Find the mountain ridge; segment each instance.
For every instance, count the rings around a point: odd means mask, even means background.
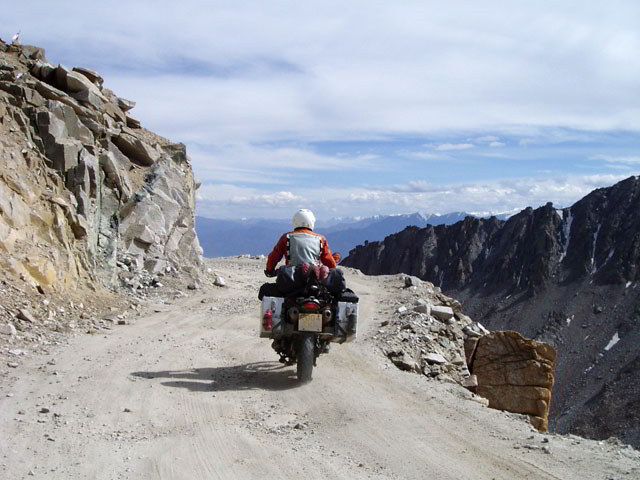
[[[513,329],[526,336],[552,343],[558,350],[558,380],[553,402],[551,425],[561,432],[573,432],[599,438],[616,435],[636,445],[640,445],[640,422],[637,401],[640,396],[640,373],[626,366],[638,363],[637,343],[640,339],[640,302],[638,284],[640,277],[640,177],[632,176],[610,187],[597,189],[567,208],[557,209],[550,203],[536,209],[528,208],[506,220],[467,218],[450,226],[418,228],[410,227],[383,240],[356,247],[342,263],[370,274],[407,273],[432,282],[463,302],[469,313],[492,329]],[[617,335],[620,340],[606,348]]]

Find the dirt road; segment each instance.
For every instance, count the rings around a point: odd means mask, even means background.
[[[397,370],[384,358],[371,339],[391,299],[390,283],[399,280],[348,274],[348,282],[361,296],[361,333],[356,343],[332,346],[331,354],[321,356],[311,384],[297,386],[294,367],[281,367],[267,340],[257,338],[257,289],[261,281],[262,262],[246,259],[212,261],[212,267],[227,279],[227,288],[206,287],[170,305],[163,305],[129,325],[117,327],[107,335],[80,335],[47,356],[30,356],[0,387],[0,478],[99,479],[334,479],[582,479],[640,478],[637,452],[608,443],[535,433],[527,423],[510,414],[493,411],[472,400],[464,389]]]

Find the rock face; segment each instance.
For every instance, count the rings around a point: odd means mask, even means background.
[[[195,276],[201,263],[201,251],[194,229],[195,183],[184,145],[174,144],[144,129],[127,127],[136,123],[127,112],[135,103],[119,98],[104,86],[100,74],[84,68],[69,69],[47,63],[43,50],[28,46],[8,45],[0,41],[0,253],[0,263],[5,275],[26,282],[39,290],[102,286],[115,287],[141,272],[171,267]]]
[[[549,423],[552,430],[606,438],[614,435],[631,444],[640,446],[640,415],[637,400],[640,396],[640,370],[628,367],[639,363],[640,316],[640,177],[631,177],[611,187],[596,190],[570,207],[558,211],[550,204],[535,209],[528,208],[507,220],[468,218],[453,225],[406,229],[379,242],[357,247],[342,263],[370,274],[391,274],[403,272],[432,282],[450,295],[460,299],[471,316],[494,330],[515,330],[527,337],[551,344],[557,349],[556,379]],[[620,339],[607,348],[614,337]]]
[[[529,415],[533,425],[540,431],[548,431],[548,417],[554,381],[555,351],[550,345],[526,339],[516,332],[504,331],[506,332],[496,332],[465,342],[466,355],[470,372],[478,378],[475,392],[489,400],[489,407]]]

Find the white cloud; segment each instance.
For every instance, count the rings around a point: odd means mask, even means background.
[[[495,142],[500,140],[500,137],[495,136],[491,135],[486,135],[488,136],[484,136],[476,138],[475,141],[479,143],[488,143]]]
[[[453,151],[466,150],[474,148],[474,145],[469,143],[461,143],[455,144],[449,143],[445,143],[433,147],[438,151]]]
[[[209,145],[195,145],[188,150],[199,178],[203,181],[263,184],[288,184],[293,182],[296,174],[333,171],[347,172],[365,169],[372,172],[380,168],[379,156],[367,153],[351,155],[343,154],[330,155],[316,153],[309,148],[243,144],[226,144],[221,146]]]
[[[299,203],[303,201],[303,197],[299,196],[287,191],[281,191],[271,194],[265,194],[246,196],[236,196],[232,197],[228,200],[230,204],[237,205],[253,205],[260,204],[268,206],[275,206],[279,207],[295,203]]]
[[[437,161],[450,158],[447,154],[430,152],[428,151],[416,151],[402,150],[396,153],[402,157],[411,159],[420,160]]]
[[[608,164],[610,164],[629,167],[638,166],[640,165],[640,156],[621,155],[605,155],[601,154],[590,157],[591,160],[598,160],[606,162]]]
[[[290,216],[291,212],[296,209],[307,206],[309,202],[302,194],[286,191],[278,191],[267,193],[252,187],[242,187],[235,185],[221,183],[223,184],[205,184],[197,192],[197,210],[200,215],[216,218],[241,218],[247,216],[248,211],[252,216],[273,218]]]
[[[222,192],[218,192],[216,185],[206,186],[210,190],[203,195],[204,199],[216,197],[214,201],[203,201],[200,205],[200,211],[211,216],[233,216],[240,211],[238,204],[256,202],[254,211],[269,217],[288,218],[296,207],[312,208],[320,219],[346,214],[365,216],[416,212],[446,212],[457,211],[502,213],[521,209],[528,206],[537,207],[550,201],[559,207],[569,206],[595,189],[613,184],[629,175],[588,175],[590,176],[531,177],[489,182],[437,184],[418,180],[396,187],[356,187],[347,189],[328,186],[305,186],[281,196],[277,201],[272,198],[264,199],[252,189],[222,186]]]
[[[99,67],[118,93],[139,100],[135,111],[146,124],[172,138],[194,142],[209,138],[213,141],[261,142],[289,138],[306,139],[367,138],[403,134],[426,134],[445,131],[492,131],[515,126],[555,127],[594,130],[622,129],[640,131],[640,98],[638,92],[640,37],[637,27],[640,5],[635,1],[617,2],[614,9],[610,4],[563,2],[485,2],[482,9],[470,9],[465,3],[451,2],[445,7],[434,1],[389,2],[372,8],[369,1],[284,2],[266,3],[221,1],[206,5],[191,0],[178,3],[147,1],[129,2],[126,15],[108,3],[57,2],[55,10],[42,0],[21,3],[3,11],[4,38],[21,28],[25,42],[48,46],[53,62]],[[46,9],[47,15],[35,14]]]
[[[24,42],[45,46],[52,62],[93,67],[105,75],[107,87],[138,102],[133,112],[147,127],[171,139],[187,143],[197,176],[204,181],[201,208],[214,210],[220,215],[283,212],[297,201],[311,201],[326,212],[357,214],[422,209],[433,211],[500,209],[556,198],[565,201],[584,193],[587,184],[572,177],[560,186],[555,180],[480,184],[462,175],[468,188],[441,180],[448,187],[441,189],[420,182],[420,160],[448,160],[457,152],[474,149],[464,155],[488,158],[486,166],[507,158],[498,147],[521,146],[589,145],[596,131],[640,133],[640,32],[637,27],[640,3],[632,0],[607,4],[600,2],[506,2],[487,0],[481,9],[469,8],[468,2],[427,0],[379,3],[373,9],[369,1],[208,2],[140,0],[126,4],[126,15],[111,2],[56,1],[32,0],[2,10],[1,36],[7,38],[20,28]],[[334,154],[317,146],[323,142],[408,139],[431,143],[421,151],[398,153],[394,159],[404,167],[402,180],[382,153]],[[322,171],[334,177],[353,179],[347,188],[308,188]],[[602,161],[604,171],[636,165],[635,156],[620,152]],[[362,185],[376,182],[381,185],[373,190]],[[503,174],[495,168],[486,176]]]

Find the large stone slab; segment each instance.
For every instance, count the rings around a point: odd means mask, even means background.
[[[134,163],[144,166],[151,166],[160,158],[161,154],[156,148],[149,145],[137,136],[131,134],[126,132],[121,132],[121,134],[113,138],[113,141],[118,148],[123,153]]]
[[[72,70],[75,72],[79,73],[84,76],[90,81],[97,86],[100,86],[105,82],[102,76],[96,72],[90,69],[82,67],[74,67]]]
[[[117,190],[120,194],[121,201],[127,202],[131,197],[132,193],[132,189],[126,169],[126,164],[130,161],[114,146],[109,143],[109,149],[103,151],[99,156],[99,164],[105,173],[107,185]]]
[[[117,104],[120,109],[125,113],[134,108],[136,104],[136,102],[120,97],[117,97]]]
[[[516,332],[490,332],[465,346],[474,350],[469,356],[469,368],[471,373],[477,376],[478,382],[476,393],[488,399],[491,408],[529,415],[535,427],[542,431],[546,431],[548,427],[548,416],[554,379],[554,373],[556,353],[550,345],[526,339]]]
[[[57,66],[55,73],[57,86],[66,92],[78,92],[96,87],[89,79],[80,73],[71,71],[60,65]]]
[[[93,90],[86,90],[70,93],[74,98],[84,104],[89,105],[95,109],[100,110],[104,108],[104,99]]]
[[[94,137],[91,131],[81,123],[73,108],[60,102],[49,101],[49,110],[39,111],[36,117],[38,129],[44,143],[45,153],[52,166],[60,172],[65,173],[78,165],[78,158],[83,144],[91,146],[94,142]]]
[[[67,172],[67,185],[69,189],[75,192],[79,190],[85,193],[92,198],[96,198],[97,189],[98,173],[97,175],[99,164],[95,156],[91,155],[88,151],[83,149],[79,154],[78,165]]]
[[[78,165],[78,159],[82,146],[75,142],[67,140],[63,140],[50,144],[46,149],[46,154],[51,163],[52,167],[62,173],[65,173]]]
[[[86,145],[92,145],[94,141],[93,133],[80,121],[74,109],[68,105],[61,102],[50,101],[48,110],[38,112],[36,119],[39,128],[42,134],[52,136],[55,141],[66,139],[72,139]]]
[[[441,321],[445,321],[448,320],[454,316],[453,308],[446,306],[434,306],[436,305],[430,307],[430,314],[434,317]]]

